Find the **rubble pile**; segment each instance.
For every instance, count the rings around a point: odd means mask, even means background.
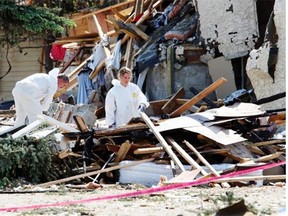
[[[17,128],[13,127],[13,111],[1,110],[1,139],[20,139],[28,136],[37,139],[50,136],[55,137],[55,143],[51,144],[51,152],[61,160],[69,158],[76,163],[72,170],[75,175],[49,182],[38,182],[42,186],[71,182],[78,180],[102,184],[109,183],[141,183],[148,186],[172,184],[182,182],[189,182],[213,176],[218,177],[241,170],[286,161],[286,109],[264,110],[261,105],[285,97],[285,93],[259,100],[254,99],[251,91],[229,92],[229,97],[214,100],[210,99],[217,89],[228,81],[222,76],[202,90],[198,89],[194,86],[189,87],[194,96],[188,98],[184,88],[179,88],[177,92],[160,100],[152,100],[146,112],[141,114],[141,118],[134,118],[126,125],[111,129],[105,125],[104,98],[121,64],[132,68],[138,84],[144,86],[145,78],[148,69],[166,60],[169,55],[168,45],[184,45],[177,49],[175,67],[181,67],[182,61],[195,62],[199,61],[199,56],[205,52],[199,28],[197,8],[193,1],[181,0],[171,4],[161,0],[157,1],[128,1],[100,10],[78,16],[73,20],[86,23],[78,27],[70,37],[57,39],[55,45],[61,44],[67,49],[78,50],[64,65],[61,71],[69,76],[70,80],[69,86],[63,91],[57,93],[48,113],[39,116],[39,120],[25,127]],[[242,176],[236,179],[226,179],[220,182],[222,187],[256,184],[261,185],[279,181],[285,181],[285,164],[278,167],[256,172],[249,178]],[[89,70],[89,78],[97,83],[97,89],[88,95],[77,96],[85,104],[76,104],[70,94],[76,86],[79,93],[82,86],[77,81],[77,74],[84,70]],[[91,50],[91,55],[70,71],[68,70],[80,52],[87,48]],[[84,35],[78,33],[83,31],[84,25],[97,30],[97,34],[91,32]],[[194,55],[187,55],[187,43]],[[98,18],[105,15],[106,25]],[[220,181],[212,181],[211,185],[216,186]],[[62,102],[57,101],[61,97]]]

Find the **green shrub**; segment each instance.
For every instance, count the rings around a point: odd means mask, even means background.
[[[0,140],[0,187],[5,187],[9,185],[12,181],[16,179],[21,178],[32,183],[36,183],[43,182],[51,180],[52,160],[52,155],[49,147],[47,143],[47,140],[43,139],[28,138],[26,137],[18,139],[13,139],[9,137],[5,139]]]

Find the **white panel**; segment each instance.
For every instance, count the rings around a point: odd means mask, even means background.
[[[219,51],[228,59],[230,59],[247,55],[250,50],[253,49],[258,36],[258,31],[256,7],[254,0],[216,0],[198,0],[197,4],[200,16],[200,24],[201,36],[205,39],[207,43],[218,43]]]

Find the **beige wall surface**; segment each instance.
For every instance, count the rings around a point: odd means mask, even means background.
[[[40,41],[26,42],[25,44],[21,44],[21,47],[31,47],[29,48],[24,48],[21,54],[18,49],[14,48],[10,49],[8,58],[12,67],[10,72],[6,76],[0,80],[0,102],[10,100],[14,100],[11,92],[16,82],[34,73],[41,72],[41,65],[38,61],[44,61],[41,59],[42,53],[42,41],[38,40]],[[5,55],[6,55],[6,50],[1,47],[0,50],[0,77],[2,77],[7,71],[9,67],[8,63],[7,63]],[[45,72],[44,66],[43,68],[43,72]]]

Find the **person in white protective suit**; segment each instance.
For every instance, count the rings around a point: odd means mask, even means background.
[[[118,80],[113,79],[112,84],[114,85],[108,92],[106,96],[105,101],[106,124],[111,128],[112,128],[127,124],[131,119],[136,117],[140,117],[139,111],[144,112],[149,105],[147,99],[143,93],[140,89],[136,84],[130,82],[132,78],[132,73],[130,69],[126,67],[124,67],[119,70],[118,75]]]
[[[27,77],[22,80],[18,81],[12,91],[12,94],[14,98],[15,107],[16,111],[16,118],[14,126],[18,127],[26,124],[27,123],[29,124],[37,120],[37,115],[41,114],[45,111],[47,111],[50,105],[53,100],[53,97],[57,90],[63,88],[69,83],[69,78],[65,75],[58,75],[60,69],[56,68],[49,72],[49,74],[43,73],[36,73],[31,75]],[[26,118],[28,118],[28,122],[26,122]]]

